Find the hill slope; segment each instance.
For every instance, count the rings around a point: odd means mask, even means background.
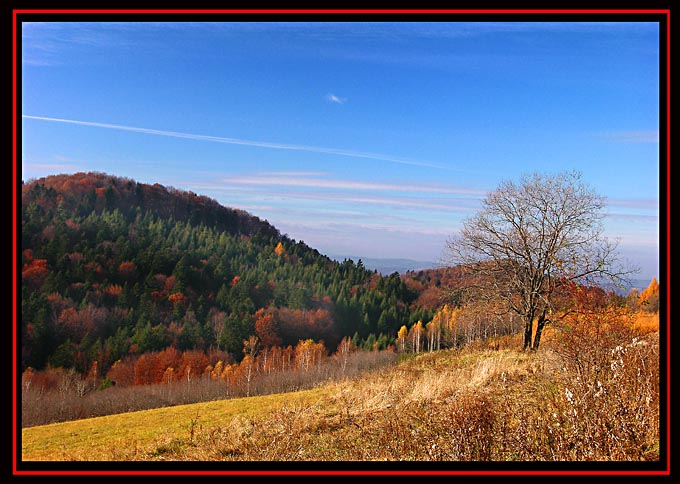
[[[422,354],[386,369],[308,391],[168,408],[29,428],[22,431],[22,460],[56,460],[335,461],[428,460],[440,461],[577,460],[658,460],[659,454],[658,333],[630,343],[636,351],[622,352],[620,370],[581,374],[580,381],[567,361],[548,349],[536,354],[473,347]],[[596,380],[600,394],[591,391]]]
[[[383,277],[351,261],[335,262],[301,242],[282,235],[274,226],[243,211],[224,207],[212,199],[192,193],[98,173],[79,173],[32,180],[22,186],[21,242],[22,296],[21,318],[22,369],[53,367],[75,368],[79,373],[102,375],[118,360],[168,348],[203,352],[207,364],[243,358],[243,341],[256,334],[261,346],[294,345],[301,339],[323,340],[327,349],[333,351],[343,336],[355,336],[356,341],[372,339],[382,348],[392,341],[401,324],[412,322],[411,303],[416,297],[397,276]]]

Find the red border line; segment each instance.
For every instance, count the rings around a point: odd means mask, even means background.
[[[670,248],[670,195],[671,191],[670,178],[670,167],[671,163],[670,150],[671,150],[670,143],[671,136],[670,125],[671,121],[670,116],[670,99],[671,71],[670,62],[671,60],[670,9],[666,15],[666,103],[667,107],[666,116],[666,205],[666,280],[664,281],[666,294],[666,353],[667,363],[666,386],[667,393],[666,400],[667,437],[666,442],[667,470],[670,475],[670,462],[671,440],[670,436],[671,406],[671,393],[670,389],[671,377],[671,363],[670,365],[671,353],[670,308],[670,257],[671,253]]]
[[[13,460],[13,469],[16,473],[17,451],[16,445],[17,427],[17,411],[16,407],[17,397],[17,325],[18,321],[17,308],[17,234],[17,195],[16,191],[17,177],[17,128],[16,124],[17,116],[17,54],[16,41],[17,29],[16,12],[13,16],[12,36],[13,40],[12,66],[13,74],[13,98],[12,102],[13,124],[12,130],[13,136],[12,146],[13,166],[12,170],[13,176],[13,203],[12,201],[13,233],[13,261],[12,265],[13,283],[13,288],[12,292],[13,296],[12,311],[13,319],[12,338],[13,342],[12,357],[12,370],[13,386],[12,390],[13,406],[12,414],[13,420],[12,426],[14,439],[13,444],[12,456]]]
[[[17,127],[17,16],[23,14],[119,14],[234,14],[238,15],[259,14],[346,14],[350,15],[367,14],[502,14],[506,15],[537,14],[628,14],[665,15],[666,25],[666,137],[666,226],[666,266],[667,276],[665,282],[666,304],[666,347],[667,365],[666,386],[667,390],[666,401],[667,434],[666,439],[666,470],[645,470],[600,470],[449,470],[369,470],[365,471],[355,470],[229,470],[221,471],[181,470],[175,471],[155,470],[81,470],[17,470],[17,384],[17,286],[13,284],[13,296],[12,311],[14,324],[12,329],[13,347],[12,371],[13,375],[13,432],[12,467],[14,475],[130,475],[449,475],[670,475],[670,406],[671,402],[670,381],[670,278],[668,274],[670,269],[670,70],[670,9],[429,9],[328,9],[203,9],[124,9],[120,10],[98,9],[13,9],[13,52],[12,56],[13,84],[13,140],[12,144],[13,166],[13,248],[14,254],[12,267],[13,281],[17,280]]]
[[[147,471],[124,470],[118,471],[103,471],[19,471],[18,474],[25,475],[108,475],[112,474],[121,475],[247,475],[386,475],[514,475],[525,475],[529,472],[533,475],[562,475],[566,474],[577,475],[668,475],[666,471],[630,471],[614,470],[610,471],[600,470],[589,471],[581,470],[570,471],[546,470],[527,471],[513,470],[504,471],[500,470],[479,471],[473,470],[450,471],[442,470],[369,470],[365,471],[357,470],[336,471],[332,470],[283,470],[279,471],[273,470],[250,471],[246,470],[222,471],[201,471],[181,470],[173,471],[169,470]]]
[[[586,13],[597,14],[670,14],[670,9],[521,9],[389,9],[302,9],[273,9],[269,10],[247,9],[123,9],[119,10],[101,9],[69,9],[65,10],[47,9],[18,9],[13,11],[20,14],[71,14],[75,13],[86,14],[211,14],[219,13],[238,14],[282,14],[286,15],[303,14],[348,14],[352,15],[359,14],[538,14],[582,14]]]

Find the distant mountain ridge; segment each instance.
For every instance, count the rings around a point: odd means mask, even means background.
[[[625,295],[630,294],[631,290],[636,289],[640,292],[647,288],[651,281],[647,279],[636,278],[634,279],[630,279],[627,284],[625,284],[622,286],[617,286],[611,283],[602,283],[601,286],[604,289],[608,291],[613,291],[620,295]]]
[[[356,264],[360,259],[365,268],[371,270],[375,270],[385,276],[395,272],[402,274],[411,271],[417,271],[429,269],[434,269],[442,266],[436,262],[428,261],[422,261],[404,258],[376,258],[356,256],[347,256],[329,255],[327,256],[341,263],[344,260],[353,260]]]

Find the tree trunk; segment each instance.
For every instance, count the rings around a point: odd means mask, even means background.
[[[525,351],[531,348],[532,326],[533,321],[531,319],[525,323],[524,340],[523,351]]]
[[[542,331],[547,321],[545,317],[547,311],[544,309],[538,320],[537,325],[536,335],[535,335],[532,349],[535,351],[539,348]]]

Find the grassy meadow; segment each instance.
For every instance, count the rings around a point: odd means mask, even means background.
[[[535,353],[517,352],[518,342],[511,338],[472,345],[465,348],[409,356],[393,366],[350,379],[325,384],[310,390],[163,408],[26,428],[22,432],[22,461],[50,460],[79,461],[368,461],[398,460],[447,461],[659,460],[658,333],[651,333],[616,347],[614,351],[592,353],[593,365],[584,367],[582,354],[578,361],[551,348],[549,337],[545,349]],[[604,356],[607,364],[595,360]]]

